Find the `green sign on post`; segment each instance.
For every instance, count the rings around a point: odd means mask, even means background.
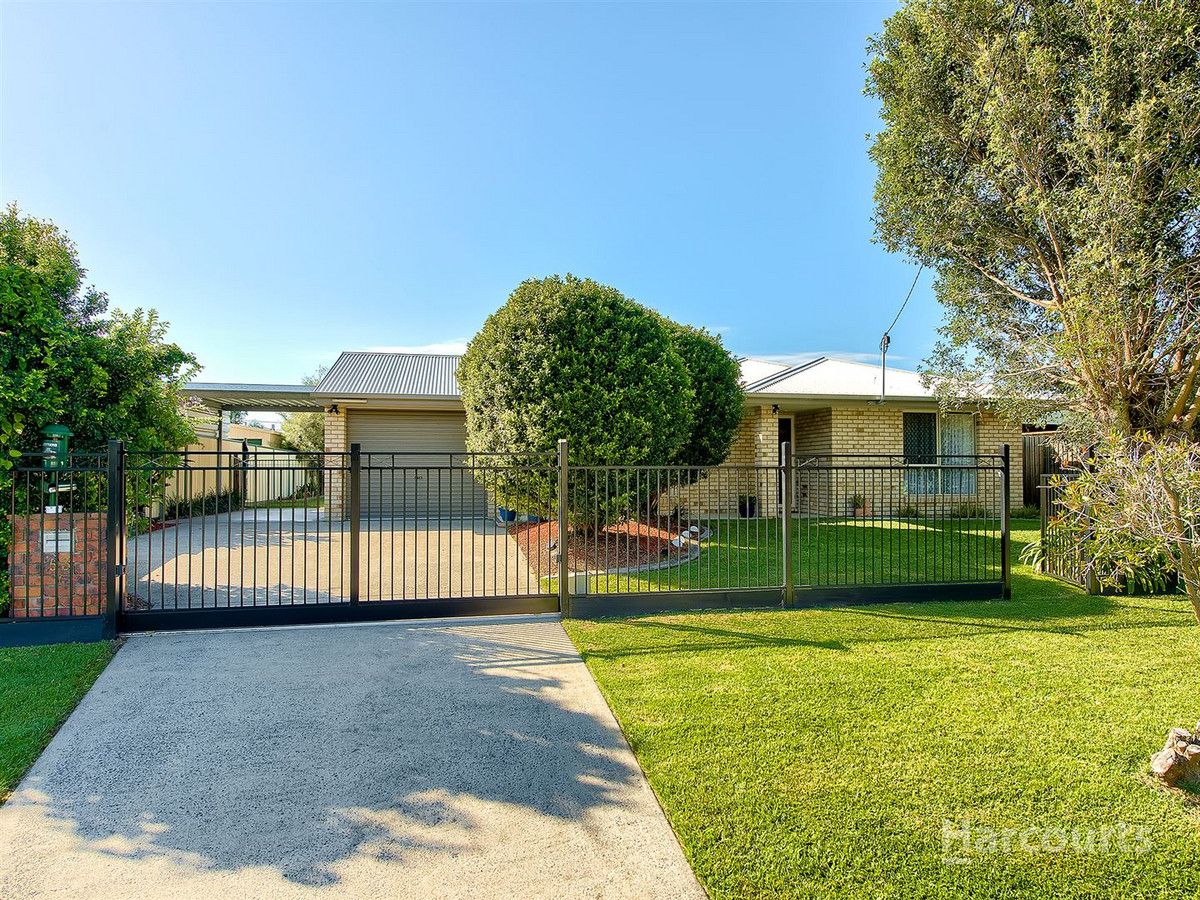
[[[69,428],[63,425],[54,424],[45,427],[42,431],[44,438],[42,447],[43,453],[43,467],[48,470],[67,468],[69,459],[69,438],[74,434]]]

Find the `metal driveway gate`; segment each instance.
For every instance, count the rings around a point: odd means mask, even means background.
[[[728,464],[717,467],[568,465],[566,441],[555,455],[428,451],[304,453],[265,450],[134,452],[113,441],[107,453],[23,460],[0,481],[0,644],[86,638],[122,631],[350,621],[445,615],[558,611],[569,616],[633,615],[676,609],[797,606],[894,600],[1000,598],[1010,592],[1009,509],[1010,455],[919,456],[793,455],[785,442],[777,464]]]
[[[530,558],[518,550],[517,533],[556,516],[557,468],[552,455],[362,452],[356,443],[348,453],[230,452],[121,453],[125,540],[118,569],[119,627],[126,631],[178,628],[349,621],[418,616],[558,611],[557,585],[540,555]],[[519,517],[495,505],[504,485],[514,480],[533,486],[539,501]]]

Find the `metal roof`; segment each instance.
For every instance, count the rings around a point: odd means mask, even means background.
[[[301,411],[321,411],[323,406],[312,399],[312,387],[305,385],[294,385],[192,382],[184,385],[181,392],[184,396],[197,400],[213,410],[294,412]]]
[[[881,366],[824,357],[772,373],[744,385],[747,394],[787,397],[850,398],[858,399],[879,397],[883,383]],[[934,400],[934,392],[925,386],[919,373],[888,367],[886,375],[886,393],[889,399]]]
[[[455,374],[462,356],[451,354],[432,354],[365,351],[343,351],[318,386],[193,383],[186,385],[183,392],[215,409],[277,411],[317,411],[340,399],[419,400],[459,400],[460,394]],[[880,395],[881,367],[824,357],[793,365],[752,358],[740,358],[741,380],[747,396],[867,399]],[[887,394],[889,398],[931,400],[933,396],[918,373],[889,367],[887,374]]]
[[[360,351],[348,351],[341,354],[322,380],[312,392],[315,397],[334,399],[348,397],[399,399],[429,398],[434,399],[457,399],[460,395],[455,373],[462,356],[457,355]]]

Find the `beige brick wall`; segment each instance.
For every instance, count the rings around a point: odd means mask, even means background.
[[[845,470],[812,479],[804,486],[810,494],[821,498],[812,504],[814,514],[843,515],[852,511],[851,498],[858,493],[870,502],[872,515],[891,515],[910,505],[924,514],[942,515],[968,505],[986,506],[992,514],[999,515],[1000,495],[999,476],[980,471],[975,477],[975,491],[966,493],[909,493],[905,472]],[[899,461],[903,459],[903,406],[843,407],[832,409],[831,445],[833,454],[867,454],[880,459],[861,461],[865,464]],[[991,409],[975,414],[976,452],[983,455],[998,453],[1001,443],[1010,445],[1010,505],[1019,506],[1023,501],[1021,428],[998,417]],[[847,459],[842,465],[853,465]]]
[[[755,496],[759,514],[766,514],[764,506],[773,503],[773,494],[769,488],[774,482],[773,474],[753,467],[777,465],[777,421],[769,406],[763,407],[754,406],[746,408],[725,464],[687,488],[668,492],[664,505],[667,510],[676,505],[693,515],[734,516],[738,514],[739,497]]]
[[[986,505],[998,514],[999,486],[985,471],[977,474],[974,494],[909,494],[905,472],[848,468],[854,463],[841,459],[832,464],[841,469],[817,472],[802,467],[796,486],[796,509],[815,515],[846,515],[852,512],[851,498],[858,493],[870,499],[873,515],[893,515],[903,506],[913,505],[924,513],[942,515],[963,504]],[[695,515],[737,515],[740,495],[754,494],[759,515],[775,515],[778,509],[777,483],[768,467],[777,465],[778,417],[767,404],[747,407],[726,464],[687,489],[671,493],[670,502]],[[824,408],[790,413],[793,417],[794,454],[802,460],[806,455],[833,454],[863,454],[877,458],[859,460],[861,466],[886,465],[903,458],[903,406],[865,406]],[[1020,427],[1002,420],[989,410],[975,416],[977,453],[996,453],[1001,443],[1009,443],[1011,456],[1010,505],[1019,506],[1022,501],[1021,464],[1022,444]]]
[[[345,412],[333,413],[327,409],[324,418],[324,433],[325,451],[332,455],[325,460],[325,507],[329,516],[341,516],[344,511],[346,474],[338,469],[343,466],[344,457],[338,454],[348,453],[349,449],[347,438],[347,416]]]

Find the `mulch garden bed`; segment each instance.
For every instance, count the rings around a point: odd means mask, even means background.
[[[569,571],[578,572],[589,571],[598,572],[677,564],[695,557],[696,546],[688,541],[677,546],[672,543],[687,526],[678,523],[669,528],[633,521],[610,524],[595,532],[571,531],[567,545],[567,563]],[[535,523],[523,523],[510,526],[509,531],[532,568],[540,575],[553,575],[556,571],[555,548],[557,537],[557,524],[554,520]]]

